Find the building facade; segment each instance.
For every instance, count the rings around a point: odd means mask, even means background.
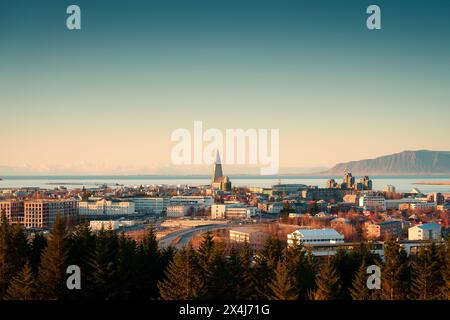
[[[299,229],[287,235],[287,240],[288,246],[292,246],[295,243],[299,243],[307,245],[333,244],[338,243],[344,243],[344,236],[333,229]]]
[[[153,215],[160,215],[165,212],[170,199],[161,197],[136,197],[128,199],[135,204],[135,210],[138,214]]]
[[[426,223],[428,224],[417,225],[408,229],[408,240],[430,240],[437,241],[441,239],[441,225],[436,223]]]
[[[8,219],[9,223],[14,224],[21,224],[21,226],[24,222],[24,201],[18,200],[3,200],[5,201],[0,201],[0,215],[1,215],[5,214],[7,219]]]
[[[26,200],[24,203],[24,214],[23,225],[27,228],[48,229],[52,227],[55,221],[57,216],[74,219],[78,219],[78,202],[75,200],[61,200],[39,199],[37,200]]]
[[[135,212],[135,203],[131,201],[128,201],[116,199],[111,200],[102,199],[98,200],[79,201],[79,213],[80,217],[85,218],[89,218],[105,216],[114,216],[118,217],[122,216],[133,215]]]
[[[246,227],[238,227],[230,230],[229,233],[229,240],[231,244],[236,243],[234,244],[239,244],[248,243],[250,247],[254,250],[258,250],[262,249],[269,235],[268,233],[261,231],[257,229]]]

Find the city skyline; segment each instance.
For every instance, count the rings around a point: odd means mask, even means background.
[[[193,121],[202,120],[208,128],[280,128],[280,173],[306,173],[328,168],[340,162],[373,158],[406,150],[450,150],[448,125],[450,93],[450,45],[445,41],[450,23],[441,3],[397,1],[393,3],[378,1],[382,11],[383,29],[371,32],[365,26],[367,4],[360,1],[333,2],[287,1],[278,2],[260,1],[212,3],[205,1],[189,4],[178,1],[168,4],[152,1],[136,1],[124,9],[124,1],[76,1],[82,11],[82,31],[68,31],[65,27],[65,3],[55,5],[48,0],[30,4],[18,0],[12,4],[0,4],[0,36],[4,45],[0,51],[2,99],[0,135],[3,147],[0,152],[0,174],[11,172],[54,174],[161,174],[186,172],[186,167],[171,166],[171,133],[178,128],[192,128]],[[189,166],[190,172],[209,173],[207,165],[199,167]]]

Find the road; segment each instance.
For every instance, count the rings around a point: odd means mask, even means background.
[[[225,227],[229,227],[233,225],[229,224],[212,224],[210,225],[205,225],[192,228],[188,229],[185,229],[171,233],[159,239],[159,245],[161,248],[165,248],[171,245],[176,238],[180,237],[179,242],[174,246],[178,248],[188,244],[190,240],[196,233],[200,232],[204,232]]]

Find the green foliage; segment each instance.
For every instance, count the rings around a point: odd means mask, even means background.
[[[292,274],[289,270],[285,262],[279,260],[275,273],[274,277],[269,285],[271,292],[268,298],[275,300],[296,300],[298,297],[296,286],[295,279]]]
[[[11,300],[33,300],[37,298],[37,287],[32,269],[30,263],[26,262],[21,270],[12,280],[7,290],[6,299]]]
[[[90,297],[95,299],[99,298],[108,300],[117,298],[119,294],[118,281],[118,238],[114,231],[110,230],[101,230],[96,237],[95,248],[89,260],[90,272],[87,277],[88,283],[88,293]]]
[[[417,257],[414,258],[411,263],[411,283],[410,298],[414,300],[427,300],[438,299],[440,295],[440,287],[442,286],[443,280],[440,273],[440,269],[443,263],[440,259],[438,248],[433,244],[428,247],[424,246],[420,247]]]
[[[341,281],[332,259],[328,258],[326,262],[320,269],[316,279],[316,284],[317,288],[314,294],[314,300],[333,300],[338,299],[341,295]]]
[[[364,260],[358,269],[354,278],[352,284],[351,288],[349,290],[351,297],[354,300],[368,300],[370,297],[370,292],[368,288],[367,287],[367,273],[366,275],[367,266]]]
[[[39,298],[47,300],[62,299],[67,294],[66,279],[66,273],[69,250],[69,243],[64,219],[58,217],[55,222],[48,240],[48,246],[44,249],[38,271],[38,276],[37,281]]]
[[[265,245],[260,251],[256,253],[255,258],[255,264],[253,269],[252,276],[253,281],[255,290],[255,299],[265,299],[272,294],[269,285],[272,281],[274,277],[274,272],[283,254],[284,246],[282,242],[276,238],[271,236],[266,241]]]
[[[165,273],[165,278],[158,285],[160,292],[161,298],[165,300],[198,300],[203,299],[206,295],[206,290],[201,271],[202,273],[198,255],[192,247],[188,247],[180,250],[176,253],[173,260],[169,265]]]
[[[242,245],[243,246],[231,248],[227,265],[228,269],[228,281],[230,289],[230,297],[241,300],[246,300],[254,298],[256,294],[253,279],[253,252],[247,242]]]
[[[383,300],[403,300],[407,298],[410,278],[410,268],[406,253],[395,240],[391,239],[385,243],[384,252],[385,262],[383,267],[382,265],[381,290],[381,294],[380,298]]]
[[[384,261],[377,255],[372,253],[369,245],[362,244],[347,251],[339,250],[336,254],[320,264],[320,258],[314,256],[308,247],[297,244],[286,247],[283,241],[270,237],[260,251],[253,251],[247,243],[227,248],[223,243],[215,241],[211,233],[206,233],[197,251],[190,246],[177,250],[171,247],[160,250],[153,229],[149,229],[142,241],[135,241],[123,234],[117,235],[113,230],[102,230],[94,234],[87,225],[82,224],[70,231],[66,222],[58,217],[49,236],[38,234],[27,237],[23,228],[9,225],[4,213],[0,220],[0,298],[18,300],[43,299],[91,299],[95,300],[116,299],[215,299],[271,299],[284,300],[313,298],[319,300],[348,299],[360,300],[375,299],[450,299],[450,243],[421,247],[417,255],[407,256],[397,241],[390,240],[385,243]],[[66,269],[71,263],[81,267],[82,290],[68,290],[66,286]],[[381,290],[368,290],[366,286],[367,277],[366,266],[378,263],[382,270]]]

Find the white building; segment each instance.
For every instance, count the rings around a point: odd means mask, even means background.
[[[296,242],[307,245],[329,244],[344,243],[344,236],[339,233],[333,229],[299,229],[287,235],[287,242],[289,246],[293,245]]]
[[[283,203],[272,203],[267,206],[267,213],[274,214],[279,214],[283,208]]]
[[[169,198],[157,197],[135,197],[128,199],[135,204],[135,209],[137,213],[144,214],[156,214],[160,215],[164,211],[165,211],[167,206],[169,202]]]
[[[398,210],[400,206],[400,205],[405,204],[410,204],[408,205],[414,204],[421,203],[424,201],[423,200],[415,198],[402,198],[400,199],[391,199],[385,200],[386,208],[387,209],[393,209]]]
[[[252,249],[256,250],[260,250],[264,246],[265,242],[269,236],[269,234],[255,228],[245,227],[238,227],[230,230],[229,233],[229,237],[230,243],[238,243],[242,244],[244,243],[248,243]]]
[[[426,223],[428,224],[417,225],[408,229],[408,240],[434,240],[436,241],[441,239],[441,225],[440,225],[436,223]]]
[[[413,210],[422,210],[430,208],[435,208],[435,203],[433,202],[419,202],[415,203],[411,203],[410,205],[410,209]]]
[[[209,196],[173,196],[170,200],[170,204],[195,204],[201,206],[209,207],[210,206],[214,203],[214,201],[213,197]]]
[[[79,211],[79,215],[82,217],[107,216],[114,216],[131,215],[135,213],[135,205],[132,201],[112,200],[107,200],[103,199],[101,200],[95,200],[81,201],[78,203]]]
[[[259,213],[259,209],[256,207],[250,207],[240,204],[215,204],[211,206],[211,219],[248,219],[253,216],[257,215]]]
[[[192,206],[188,205],[180,204],[171,204],[167,206],[167,217],[172,217],[174,218],[183,217],[189,214],[191,210],[194,210]]]
[[[211,218],[214,219],[225,219],[226,213],[226,209],[227,205],[225,204],[215,204],[211,206]]]
[[[386,201],[384,197],[383,196],[371,195],[364,195],[359,198],[359,206],[367,210],[376,210],[385,211],[386,209]]]
[[[131,220],[111,220],[107,221],[101,220],[92,220],[94,221],[90,221],[90,227],[92,231],[100,231],[101,229],[108,230],[116,230],[123,227],[134,226],[135,222]]]

